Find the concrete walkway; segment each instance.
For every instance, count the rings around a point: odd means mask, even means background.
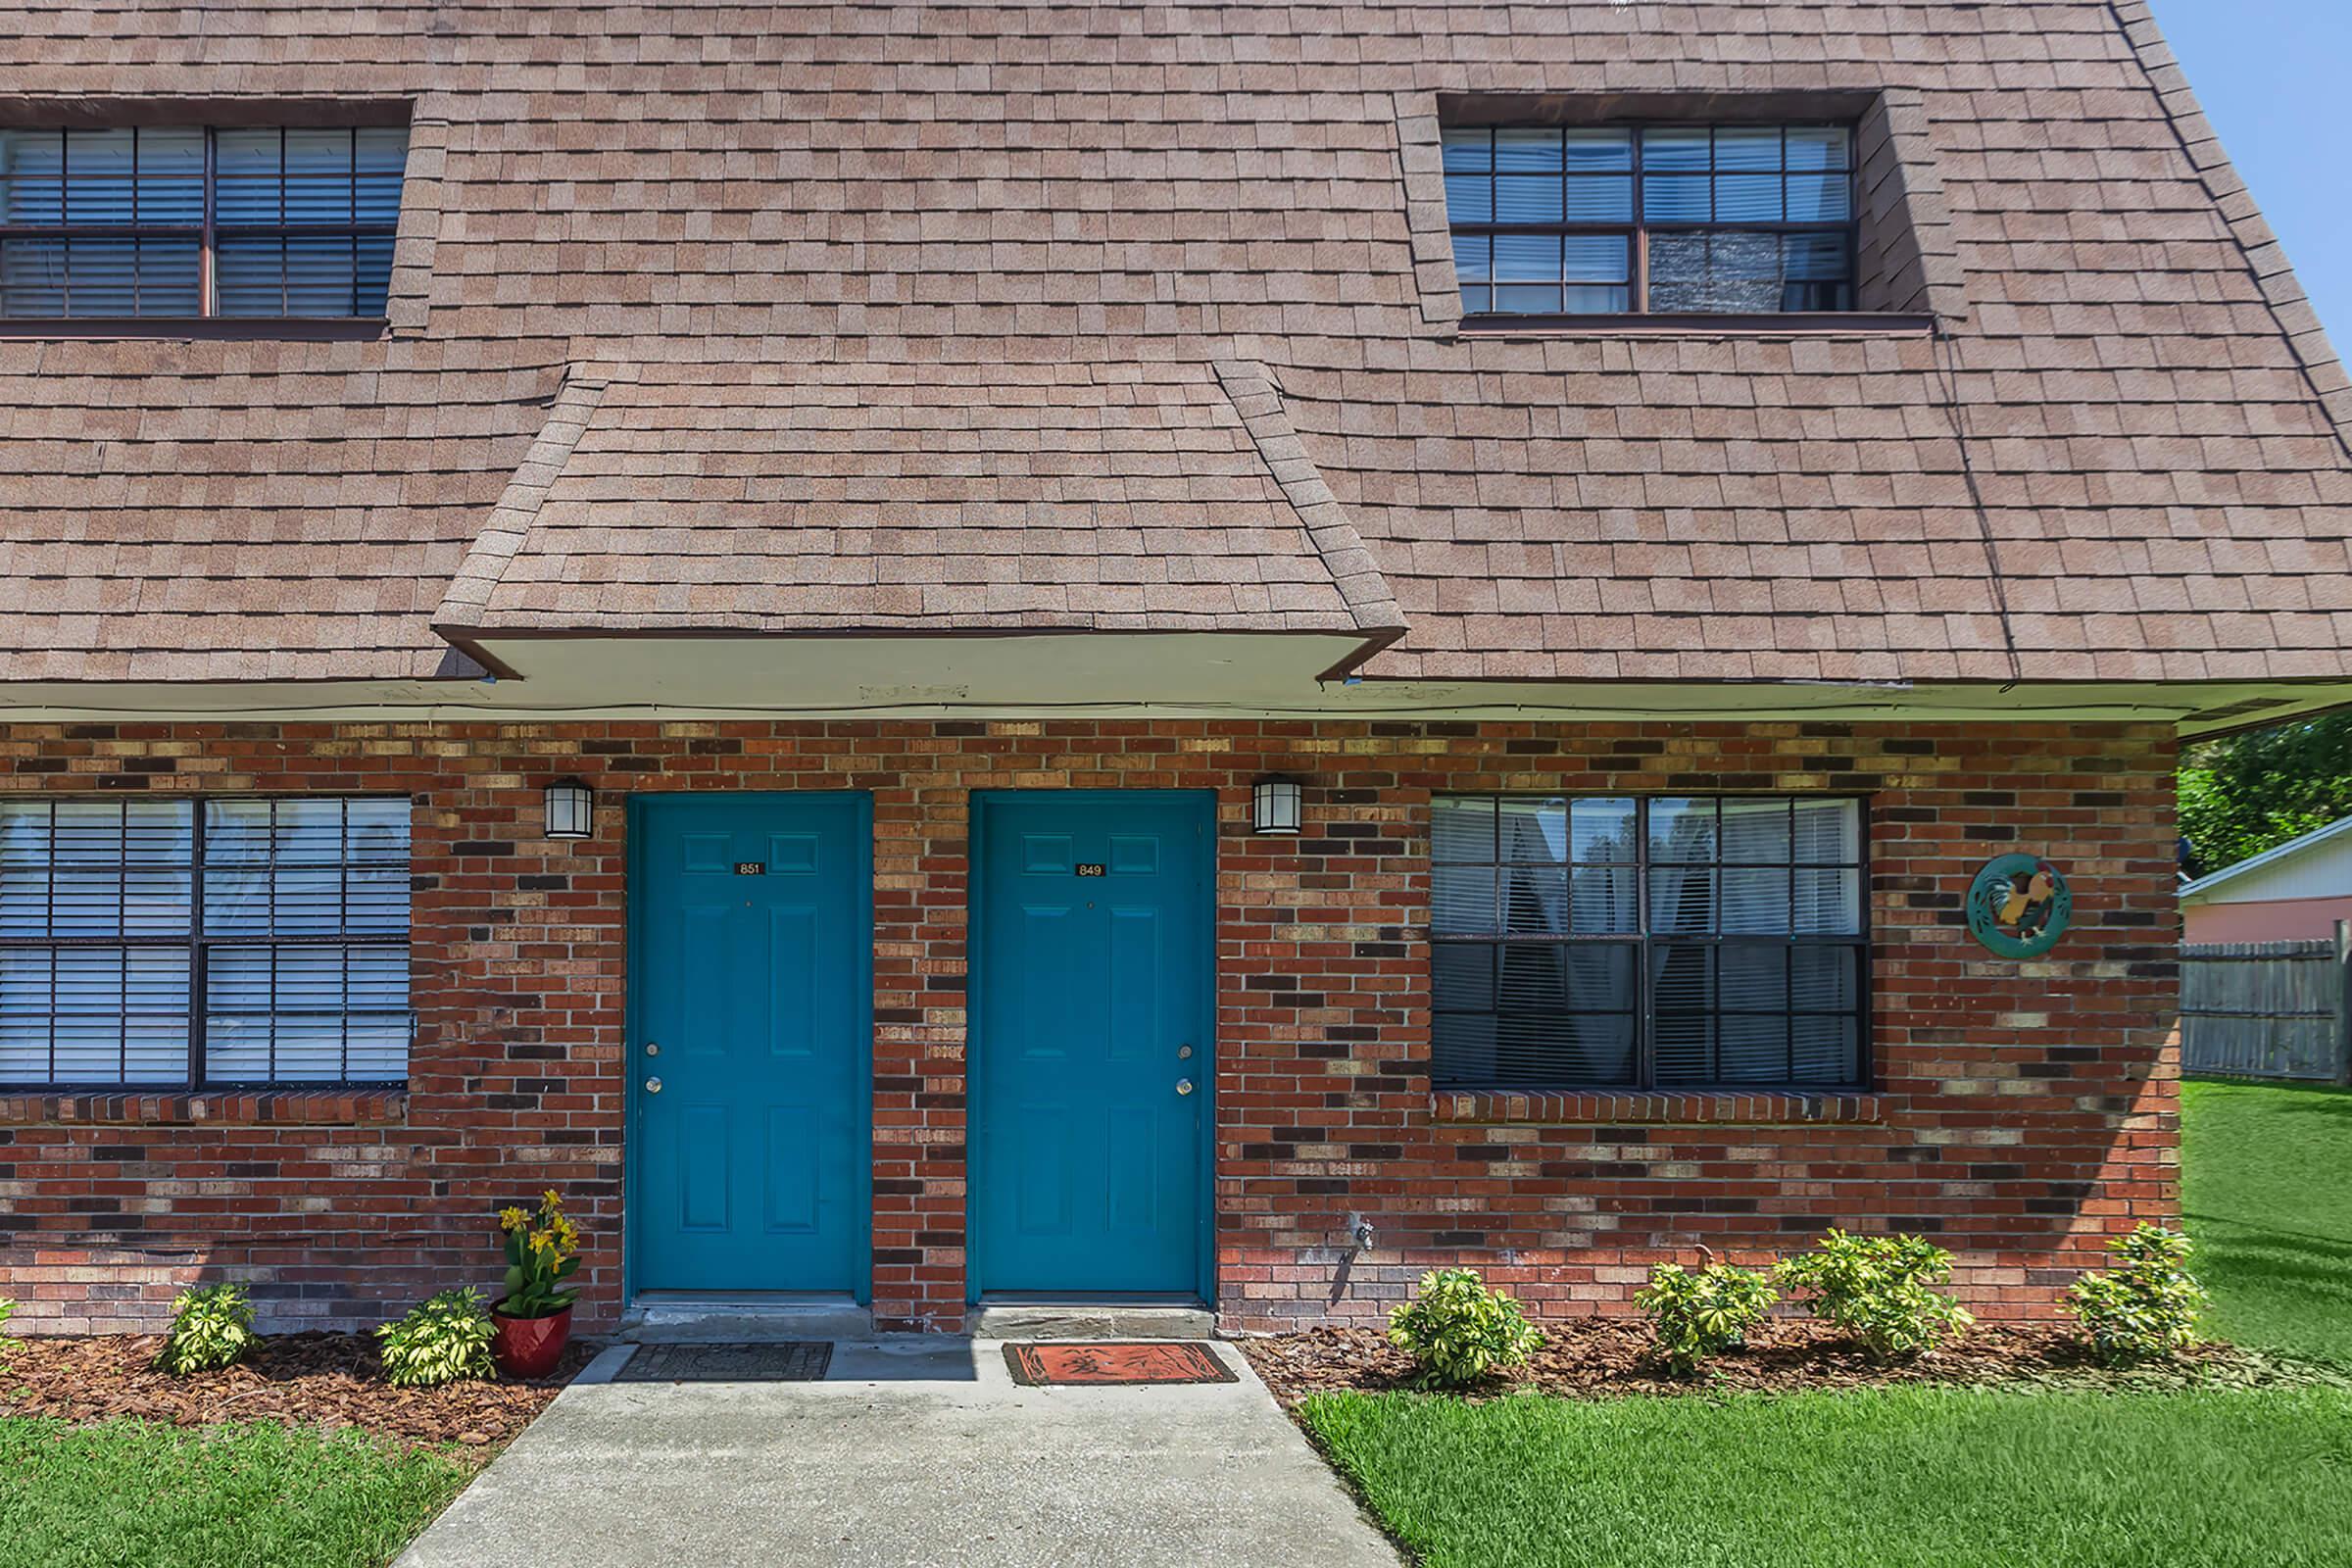
[[[658,1564],[828,1568],[1397,1568],[1398,1560],[1229,1344],[1213,1348],[1242,1378],[1236,1385],[1025,1389],[1010,1382],[1000,1342],[925,1339],[837,1346],[827,1382],[681,1384],[576,1382],[401,1556],[394,1568],[476,1568],[495,1562],[558,1561],[571,1568],[638,1568]],[[613,1351],[589,1373],[609,1375]]]

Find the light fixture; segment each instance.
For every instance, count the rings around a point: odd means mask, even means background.
[[[1300,831],[1301,813],[1301,786],[1298,780],[1280,776],[1270,776],[1256,781],[1252,788],[1252,832],[1259,835],[1297,836]]]
[[[552,840],[583,840],[592,836],[594,797],[590,786],[576,777],[567,777],[551,782],[544,791],[545,814],[545,836]]]

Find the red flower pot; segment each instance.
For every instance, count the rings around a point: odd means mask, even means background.
[[[511,1378],[527,1379],[543,1377],[554,1369],[569,1339],[572,1307],[566,1306],[557,1312],[539,1317],[514,1317],[494,1308],[491,1314],[496,1328],[490,1349],[500,1371]]]

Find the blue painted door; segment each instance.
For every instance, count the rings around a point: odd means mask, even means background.
[[[637,804],[637,884],[632,890],[634,1028],[628,1051],[636,1116],[633,1190],[628,1198],[636,1290],[865,1292],[870,1030],[869,816],[863,795],[642,797]]]
[[[1214,1074],[1207,1027],[1213,975],[1209,863],[1214,798],[1151,792],[1042,792],[986,796],[979,804],[972,1213],[975,1292],[1204,1294],[1205,1148]]]

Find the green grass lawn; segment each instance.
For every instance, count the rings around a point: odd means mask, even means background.
[[[2352,1090],[2191,1081],[2182,1087],[2184,1214],[2197,1248],[2191,1266],[2216,1297],[2208,1331],[2243,1344],[2352,1362]]]
[[[2343,1564],[2352,1532],[2352,1399],[2335,1391],[2206,1391],[2167,1395],[2039,1394],[1907,1388],[1855,1393],[1572,1401],[1530,1395],[1480,1404],[1420,1396],[1337,1394],[1311,1396],[1301,1413],[1396,1535],[1432,1568],[2153,1568]]]
[[[2174,1565],[2344,1564],[2352,1551],[2352,1394],[2332,1388],[2120,1393],[1905,1388],[1852,1393],[1574,1401],[1529,1395],[1481,1404],[1405,1395],[1320,1395],[1300,1414],[1395,1533],[1434,1568],[2170,1568]],[[2197,1250],[2192,1265],[2216,1298],[2205,1331],[2238,1343],[2352,1364],[2352,1093],[2330,1089],[2195,1082],[2183,1086],[2184,1208]]]
[[[331,1437],[290,1431],[274,1423],[232,1424],[188,1431],[144,1422],[118,1421],[75,1427],[46,1420],[0,1418],[0,1564],[68,1568],[359,1568],[386,1563],[464,1486],[471,1472],[435,1451],[380,1446],[354,1432]]]

